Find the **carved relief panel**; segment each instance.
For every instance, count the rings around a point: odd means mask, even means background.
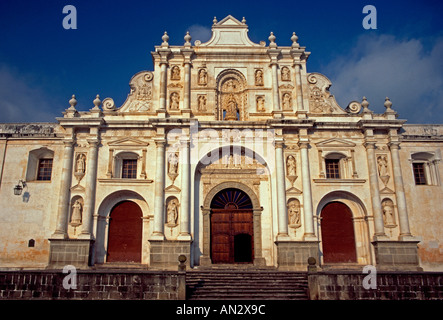
[[[204,68],[203,68],[198,71],[198,85],[203,86],[207,85],[208,81],[208,74],[206,69]]]
[[[229,70],[229,69],[220,73],[217,79],[217,119],[220,120],[234,121],[239,120],[245,120],[247,116],[246,113],[246,103],[247,99],[246,90],[246,80],[242,73],[236,70]]]

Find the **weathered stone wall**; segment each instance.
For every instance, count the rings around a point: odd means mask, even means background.
[[[43,300],[54,299],[113,300],[131,299],[132,300],[142,299],[149,300],[173,300],[184,299],[183,293],[185,289],[179,287],[184,285],[185,273],[167,271],[163,272],[143,271],[85,271],[77,272],[77,289],[65,289],[63,286],[63,279],[67,276],[71,276],[73,273],[62,273],[62,271],[46,270],[38,271],[0,271],[0,299],[45,299]],[[70,284],[74,282],[65,280]]]
[[[376,275],[375,289],[366,289],[363,285],[365,277],[372,274],[355,273],[349,272],[320,272],[316,273],[310,273],[308,277],[310,292],[310,299],[315,300],[443,300],[443,273],[423,272],[402,272],[404,273],[378,272]]]

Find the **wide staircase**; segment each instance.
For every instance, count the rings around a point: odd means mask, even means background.
[[[187,271],[186,276],[187,300],[271,300],[308,300],[308,281],[306,272],[300,272],[280,271],[273,268],[235,268],[231,267],[216,267],[205,269]]]

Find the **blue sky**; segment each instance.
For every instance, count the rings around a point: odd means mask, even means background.
[[[332,82],[331,91],[344,109],[349,102],[366,96],[373,111],[382,113],[384,98],[389,95],[400,118],[407,119],[409,123],[443,123],[443,1],[420,1],[273,1],[150,1],[122,0],[106,1],[50,1],[1,0],[0,5],[0,122],[24,122],[35,121],[52,122],[69,106],[68,102],[72,94],[76,94],[78,102],[77,109],[88,110],[93,107],[92,101],[98,93],[101,98],[112,97],[118,107],[124,102],[129,92],[129,79],[140,70],[153,70],[151,54],[155,45],[159,45],[164,31],[168,31],[170,45],[183,45],[186,31],[191,31],[192,40],[208,40],[214,15],[220,20],[229,14],[241,20],[244,16],[249,27],[249,37],[255,42],[268,41],[269,32],[275,32],[277,45],[290,46],[292,31],[299,35],[299,43],[312,53],[308,61],[308,72],[324,73]],[[74,5],[77,10],[77,30],[64,30],[62,23],[66,15],[62,12],[64,5]],[[365,30],[361,21],[367,15],[362,12],[364,5],[373,5],[377,10],[377,30]]]

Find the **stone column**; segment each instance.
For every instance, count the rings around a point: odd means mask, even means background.
[[[90,145],[87,159],[86,178],[85,203],[83,212],[82,231],[78,238],[81,239],[93,239],[91,229],[95,205],[96,186],[97,176],[97,162],[99,139],[88,139],[89,147]]]
[[[278,67],[277,63],[273,63],[271,64],[272,70],[272,75],[273,95],[273,111],[275,112],[279,112],[281,111],[279,94],[278,83]]]
[[[404,189],[400,162],[399,151],[399,142],[390,142],[389,146],[390,148],[393,167],[395,189],[397,201],[397,205],[399,217],[399,221],[400,233],[399,240],[405,240],[413,238],[410,232],[408,217],[407,204]]]
[[[194,51],[191,47],[190,42],[191,37],[188,32],[185,38],[186,42],[184,46],[186,47],[180,50],[184,57],[184,91],[183,108],[182,112],[185,117],[190,117],[191,109],[190,103],[191,89],[191,57]]]
[[[384,230],[384,224],[381,203],[379,187],[377,169],[377,165],[375,155],[375,142],[366,142],[365,145],[367,152],[368,165],[371,196],[373,212],[375,229],[374,240],[383,239],[387,239]]]
[[[295,76],[296,84],[297,104],[297,111],[304,111],[303,97],[302,88],[302,82],[301,73],[300,69],[301,67],[300,63],[296,63],[295,66]]]
[[[286,193],[284,168],[283,149],[283,141],[275,141],[275,149],[276,173],[277,195],[278,217],[278,233],[277,237],[279,238],[283,237],[284,238],[288,237],[288,221],[286,203]]]
[[[209,208],[205,208],[201,207],[203,223],[202,237],[203,239],[203,251],[199,262],[201,266],[208,266],[212,264],[211,258],[210,233],[210,223],[211,225],[210,216],[211,209]]]
[[[55,232],[52,236],[52,238],[57,239],[64,239],[68,237],[67,232],[68,220],[70,208],[70,190],[72,177],[73,159],[73,149],[74,139],[67,139],[63,141],[64,145],[63,164],[61,176],[61,182],[59,198],[58,210],[56,228]]]
[[[282,117],[280,103],[279,91],[278,82],[278,57],[281,51],[281,50],[277,49],[277,45],[275,42],[275,37],[272,32],[269,38],[270,41],[269,48],[267,52],[271,60],[270,67],[271,65],[272,81],[273,104],[273,108],[274,118],[278,118]]]
[[[191,65],[190,61],[185,61],[184,68],[184,106],[183,110],[185,111],[189,111],[190,109],[190,79]]]
[[[167,97],[166,99],[167,91],[167,68],[168,64],[165,62],[161,62],[160,65],[161,70],[160,73],[160,86],[159,95],[160,101],[159,108],[160,110],[165,112],[166,110],[166,105]]]
[[[309,143],[307,142],[299,142],[299,145],[301,153],[302,178],[303,196],[303,206],[305,229],[304,240],[316,240],[314,231],[313,218],[313,211],[312,198],[311,183],[310,172],[308,151]]]
[[[165,145],[166,141],[163,139],[157,139],[155,141],[157,149],[156,166],[155,184],[154,207],[154,223],[153,234],[151,238],[155,240],[164,240],[164,218],[165,214],[164,209],[164,196],[165,174]]]
[[[190,189],[191,189],[190,182],[190,145],[189,139],[182,139],[181,143],[181,200],[180,231],[179,240],[190,240],[190,198],[191,194]]]
[[[146,169],[146,158],[147,150],[145,149],[142,150],[142,155],[141,159],[142,163],[142,167],[140,176],[142,179],[146,179],[147,178]]]
[[[106,177],[110,179],[113,175],[112,176],[113,168],[113,156],[114,150],[115,149],[111,148],[109,150],[108,167]]]

